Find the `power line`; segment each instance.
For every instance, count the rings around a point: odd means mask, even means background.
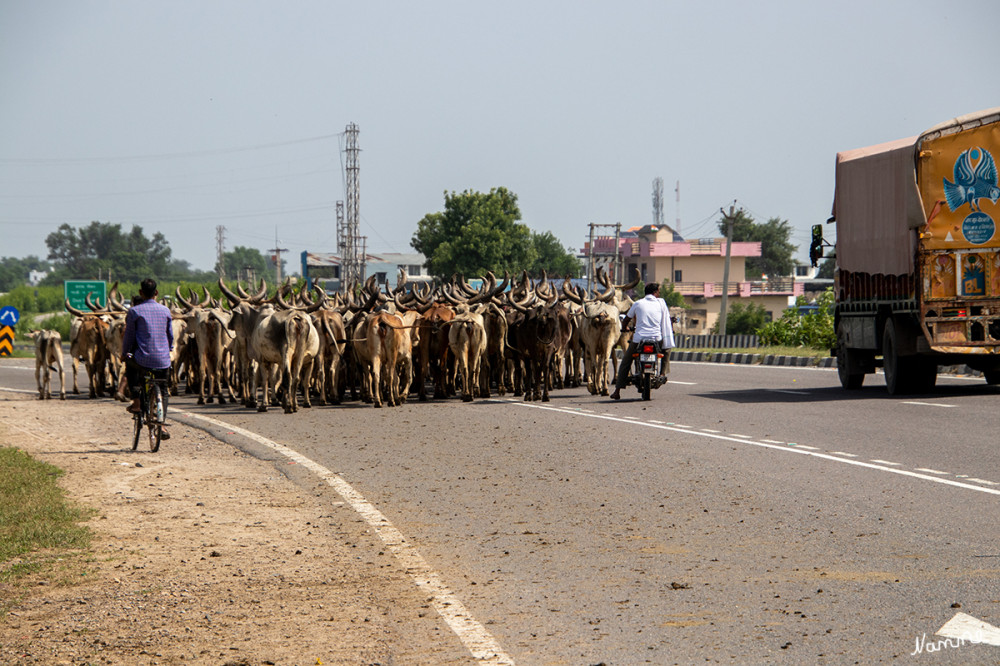
[[[0,164],[8,165],[54,164],[67,164],[105,162],[129,162],[174,159],[240,153],[332,139],[342,134],[338,133],[274,143],[260,144],[240,147],[186,152],[127,156],[68,158],[0,158]]]

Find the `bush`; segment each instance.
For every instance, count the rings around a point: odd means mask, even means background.
[[[785,310],[780,319],[766,324],[757,331],[760,344],[764,346],[772,346],[776,345],[828,349],[836,345],[836,339],[833,324],[833,309],[834,297],[832,289],[827,289],[817,300],[818,310],[814,313],[801,316],[798,313],[798,306],[807,305],[805,298],[800,296],[797,300],[796,306]]]
[[[725,335],[731,335],[754,334],[767,323],[767,313],[762,305],[751,303],[736,303],[728,310]],[[711,331],[712,334],[718,334],[720,321],[716,321]]]

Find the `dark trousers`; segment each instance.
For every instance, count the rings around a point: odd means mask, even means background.
[[[144,374],[148,369],[138,364],[132,356],[126,356],[125,361],[125,372],[132,398],[136,398],[140,395]],[[163,369],[151,369],[152,373],[157,380],[168,380],[169,376],[169,368]],[[169,393],[164,383],[164,389],[162,392],[164,404],[164,410],[166,411],[169,398]]]

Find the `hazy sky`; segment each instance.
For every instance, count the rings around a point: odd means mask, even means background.
[[[664,178],[664,218],[689,238],[717,235],[718,210],[734,201],[761,222],[776,216],[792,223],[801,259],[807,256],[809,226],[830,217],[835,153],[913,135],[954,116],[1000,105],[1000,4],[996,0],[790,1],[443,2],[163,1],[0,0],[0,256],[48,255],[44,239],[63,222],[82,227],[95,220],[164,233],[176,257],[208,270],[215,264],[217,226],[225,226],[226,247],[288,248],[289,266],[298,266],[300,251],[335,252],[335,201],[344,200],[343,133],[349,122],[359,125],[361,230],[371,251],[408,252],[417,221],[444,207],[444,192],[506,187],[517,194],[524,222],[535,231],[552,231],[568,248],[581,249],[590,223],[636,225],[652,223],[652,179]]]

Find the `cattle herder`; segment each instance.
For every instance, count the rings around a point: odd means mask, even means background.
[[[140,284],[140,294],[144,300],[130,308],[127,314],[122,346],[122,353],[125,360],[127,377],[133,401],[126,409],[131,413],[138,413],[140,409],[141,376],[144,370],[152,370],[157,379],[167,379],[171,365],[170,352],[174,343],[171,322],[172,317],[169,308],[155,301],[158,294],[156,281],[148,277]],[[169,439],[170,435],[164,425],[162,432],[162,439]],[[167,406],[167,391],[163,395],[165,414]]]

